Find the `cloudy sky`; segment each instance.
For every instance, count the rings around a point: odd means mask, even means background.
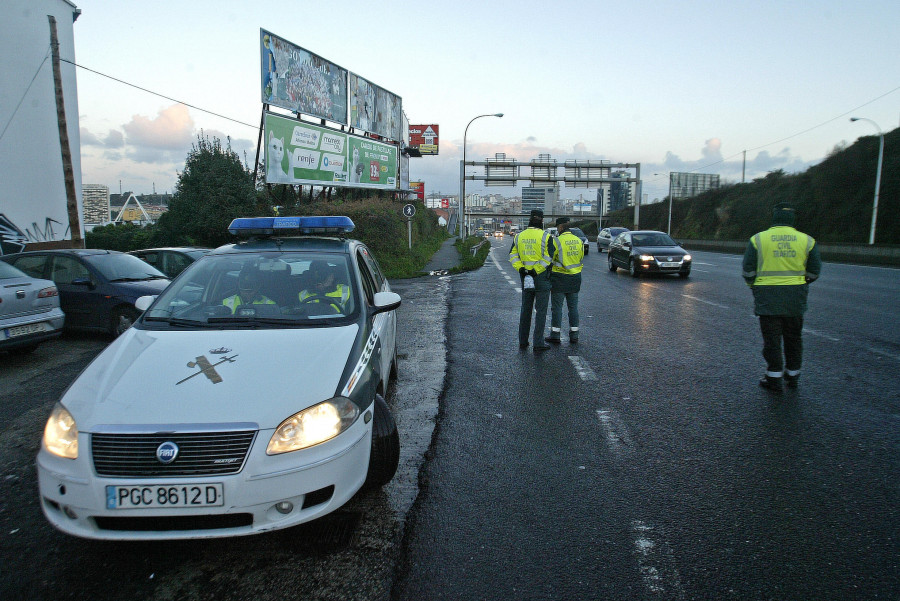
[[[262,27],[401,96],[410,123],[440,124],[440,155],[411,160],[410,179],[426,181],[426,192],[457,193],[465,125],[478,114],[502,112],[505,117],[480,119],[468,128],[466,158],[480,160],[500,152],[524,162],[548,152],[559,161],[590,158],[640,164],[648,199],[666,196],[669,170],[719,173],[727,181],[740,181],[745,150],[747,181],[771,170],[801,171],[823,159],[836,146],[877,132],[869,122],[850,123],[849,116],[869,117],[887,132],[900,125],[900,4],[894,0],[712,1],[634,1],[626,3],[601,0],[412,2],[347,0],[332,4],[235,0],[72,0],[83,12],[74,25],[82,151],[83,182],[107,184],[112,191],[172,192],[188,151],[199,135],[229,139],[233,148],[253,163],[261,113],[259,31]],[[563,195],[575,198],[585,190],[566,190]]]

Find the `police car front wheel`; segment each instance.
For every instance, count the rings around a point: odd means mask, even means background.
[[[400,443],[396,423],[386,402],[381,395],[376,394],[373,408],[374,412],[370,458],[367,475],[364,487],[368,489],[383,487],[392,479],[396,472],[399,462]]]

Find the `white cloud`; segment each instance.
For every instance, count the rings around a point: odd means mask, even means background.
[[[134,115],[131,121],[122,126],[128,137],[128,147],[136,147],[155,148],[161,150],[178,150],[189,147],[194,137],[194,122],[190,115],[187,106],[176,104],[167,108],[160,110],[156,118],[150,119],[142,115]]]

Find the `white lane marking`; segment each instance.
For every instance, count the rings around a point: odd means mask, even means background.
[[[694,261],[693,264],[694,265],[700,265],[711,266],[715,266],[716,264],[701,262]]]
[[[813,336],[820,337],[831,341],[838,342],[841,340],[828,334],[815,330],[804,327],[802,331],[804,333],[809,334]]]
[[[599,380],[597,376],[584,359],[579,356],[568,356],[576,371],[583,381],[594,381]]]
[[[900,361],[900,355],[898,355],[881,350],[869,347],[868,350],[873,353],[891,358],[892,359]]]
[[[620,458],[625,451],[629,450],[631,443],[630,437],[624,423],[614,411],[605,409],[601,409],[596,411],[598,419],[603,430],[607,443],[614,455]]]
[[[685,294],[682,295],[682,296],[696,301],[721,308],[728,309],[728,306],[717,303],[710,301],[705,300],[700,298]]]
[[[635,554],[644,584],[648,591],[658,598],[681,600],[685,598],[684,592],[676,565],[675,558],[670,546],[655,533],[654,527],[641,520],[635,520],[630,523],[634,539]]]

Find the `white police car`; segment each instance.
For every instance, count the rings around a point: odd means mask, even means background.
[[[293,526],[319,517],[344,505],[363,485],[380,486],[391,480],[399,462],[399,442],[395,423],[383,398],[397,367],[395,310],[400,304],[367,246],[343,237],[355,227],[348,217],[236,218],[228,230],[249,239],[214,250],[188,268],[158,297],[141,297],[136,304],[145,314],[86,368],[64,394],[47,423],[37,461],[41,506],[50,523],[66,533],[95,539],[174,539],[245,535]]]

